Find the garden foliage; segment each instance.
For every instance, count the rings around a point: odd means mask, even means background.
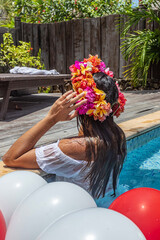
[[[20,66],[30,67],[34,67],[38,69],[43,69],[44,67],[45,66],[41,64],[41,51],[40,49],[37,57],[33,56],[32,57],[32,52],[31,43],[20,41],[18,46],[15,46],[13,40],[12,36],[10,33],[7,33],[3,34],[3,44],[1,44],[0,57],[0,66],[4,68],[5,72],[6,72],[10,71],[8,70],[16,66],[22,67]]]
[[[92,0],[36,0],[1,0],[8,3],[9,5],[3,4],[3,10],[6,6],[6,11],[9,17],[8,26],[13,25],[13,17],[17,16],[21,17],[23,22],[38,23],[48,23],[53,22],[66,21],[79,18],[86,18],[99,17],[111,14],[117,14],[128,11],[128,9],[131,9],[131,1],[129,0]],[[144,0],[147,1],[149,0]]]
[[[32,22],[42,22],[44,23],[49,22],[62,21],[66,21],[79,18],[86,18],[99,17],[104,15],[113,14],[117,13],[125,7],[130,5],[129,1],[124,1],[120,0],[116,1],[110,0],[74,0],[58,0],[60,1],[52,0],[27,0],[29,1],[16,0],[15,3],[15,9],[18,15],[22,17],[25,21]]]
[[[15,17],[14,8],[14,1],[10,0],[0,0],[0,26],[8,27],[9,28],[13,28],[14,26],[14,15]]]
[[[121,46],[123,55],[128,62],[129,59],[130,63],[127,67],[126,65],[127,69],[124,73],[126,78],[132,80],[133,85],[137,85],[141,80],[143,85],[146,85],[148,77],[149,70],[152,64],[158,64],[160,61],[160,1],[156,0],[150,5],[146,5],[143,9],[139,10],[139,9],[125,13],[123,13],[127,16],[127,20],[124,25],[121,25],[122,31],[122,37],[123,41]],[[146,29],[140,30],[131,31],[131,28],[136,27],[140,21],[145,21]],[[153,21],[157,23],[157,29],[147,29],[147,24],[148,25]]]

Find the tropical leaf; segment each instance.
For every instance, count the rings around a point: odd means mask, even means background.
[[[121,30],[121,34],[122,42],[121,47],[122,53],[126,61],[130,62],[126,67],[127,70],[124,72],[124,76],[128,79],[131,79],[134,85],[137,85],[141,80],[143,85],[146,85],[147,81],[148,75],[149,70],[152,64],[158,64],[160,61],[160,16],[160,1],[157,0],[153,1],[149,1],[147,5],[144,6],[144,8],[126,12],[123,13],[123,18],[120,23],[119,26]],[[154,29],[154,31],[147,29],[141,30],[134,30],[140,21],[146,21],[146,27],[148,23],[154,22],[158,23],[157,26],[159,25],[159,29]]]
[[[130,64],[126,66],[127,70],[123,73],[127,79],[131,79],[135,86],[139,81],[140,79],[145,86],[147,82],[148,72],[150,68],[151,64],[158,63],[160,62],[160,30],[156,29],[154,32],[150,30],[144,30],[142,31],[138,30],[131,34],[128,34],[126,38],[123,41],[121,47],[123,56],[124,55],[125,60],[130,60]]]

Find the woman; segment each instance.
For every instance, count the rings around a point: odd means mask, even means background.
[[[11,167],[34,168],[39,168],[48,173],[52,173],[57,175],[57,180],[63,180],[72,182],[79,185],[91,193],[92,196],[96,198],[103,196],[112,189],[114,194],[116,189],[118,177],[123,165],[123,162],[126,155],[126,141],[124,133],[113,120],[113,115],[119,116],[124,109],[124,105],[126,100],[113,79],[110,77],[114,74],[105,68],[105,64],[96,56],[90,56],[82,62],[76,62],[70,68],[72,75],[72,82],[74,91],[67,92],[63,95],[54,103],[46,117],[19,138],[12,146],[4,156],[3,160],[6,165]],[[77,119],[80,136],[61,140],[55,143],[35,149],[34,147],[38,140],[53,126],[60,121],[72,120],[75,116]]]

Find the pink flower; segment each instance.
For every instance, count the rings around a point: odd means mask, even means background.
[[[112,71],[111,72],[109,68],[106,68],[104,72],[109,76],[110,76],[112,79],[114,75]]]
[[[75,65],[74,64],[69,67],[69,68],[71,72],[75,72],[76,70]]]
[[[87,87],[83,90],[87,92],[85,97],[89,102],[93,102],[95,99],[95,95],[96,97],[95,93],[92,88],[88,87]]]
[[[94,104],[88,101],[88,102],[82,105],[78,108],[76,109],[80,115],[82,115],[86,114],[86,113],[89,109],[93,109],[94,108]]]
[[[118,84],[116,81],[116,83],[118,90],[119,95],[118,100],[118,102],[114,104],[113,109],[112,109],[115,116],[118,117],[119,117],[120,114],[124,111],[124,107],[125,105],[127,100],[126,99],[124,96],[124,94],[120,92],[120,89]]]
[[[95,10],[98,10],[98,7],[95,7]]]
[[[75,61],[75,67],[80,70],[80,64],[84,62]]]
[[[100,72],[104,72],[104,71],[106,67],[104,62],[101,62],[99,66],[98,67],[98,68]]]
[[[95,99],[95,93],[93,89],[89,87],[85,87],[87,88],[83,89],[84,93],[85,91],[86,93],[85,99],[87,99],[87,103],[86,103],[82,105],[78,108],[77,109],[78,113],[81,115],[86,114],[86,113],[89,109],[93,109],[94,107],[94,103],[93,103]]]

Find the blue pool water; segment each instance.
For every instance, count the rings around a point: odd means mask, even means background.
[[[155,188],[159,190],[160,190],[160,137],[159,137],[152,140],[146,144],[128,153],[123,169],[120,176],[120,184],[127,184],[129,189],[135,188],[138,187],[148,187]]]
[[[131,189],[141,187],[147,187],[154,188],[160,190],[160,127],[147,133],[132,139],[127,142],[127,148],[128,152],[122,171],[120,175],[119,184],[117,191],[116,197],[114,198],[106,195],[105,197],[96,201],[99,207],[108,207],[115,199],[117,197],[121,194]]]

